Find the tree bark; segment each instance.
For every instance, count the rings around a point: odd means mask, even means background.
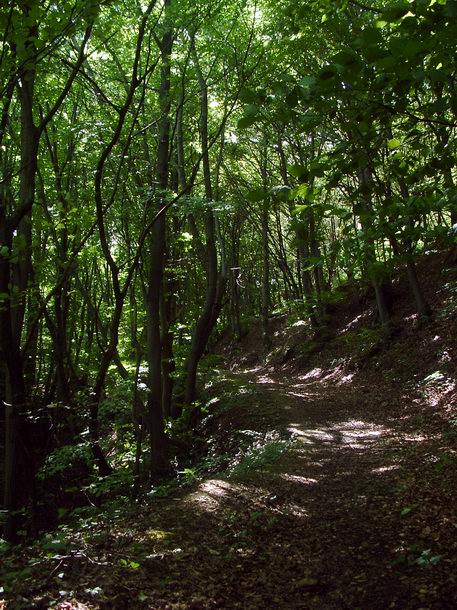
[[[152,482],[168,469],[162,398],[162,346],[160,309],[163,289],[166,235],[165,213],[154,224],[150,241],[148,290],[147,295],[147,349],[148,371],[148,411],[151,454],[150,459],[150,477]],[[159,140],[157,150],[157,176],[160,189],[156,200],[159,211],[165,204],[165,195],[169,185],[170,111],[171,68],[170,62],[173,40],[173,33],[169,17],[170,0],[164,0],[166,29],[160,42],[161,62],[161,77],[159,93],[159,102],[161,110],[161,116],[159,124]]]
[[[200,316],[193,331],[190,350],[187,358],[185,367],[186,371],[184,399],[186,404],[192,404],[196,398],[196,386],[198,365],[223,306],[222,302],[227,282],[227,276],[223,271],[219,274],[216,235],[216,224],[213,211],[210,207],[213,199],[209,153],[208,120],[208,86],[200,67],[199,60],[195,44],[195,34],[191,34],[191,49],[200,89],[200,137],[202,148],[202,158],[204,185],[207,208],[205,212],[206,256],[206,262],[207,282],[205,300]]]
[[[390,326],[390,317],[384,292],[382,278],[378,277],[377,271],[375,267],[376,262],[376,253],[373,238],[369,235],[372,228],[372,205],[371,201],[372,181],[372,173],[369,167],[364,167],[359,172],[359,178],[361,189],[361,200],[363,208],[363,212],[360,216],[360,221],[363,229],[366,234],[364,241],[365,262],[367,266],[367,271],[372,283],[374,289],[379,318],[382,325],[386,327]]]

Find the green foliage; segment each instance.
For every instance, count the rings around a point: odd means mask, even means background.
[[[114,497],[128,494],[131,486],[131,470],[127,468],[123,468],[119,467],[113,474],[103,477],[95,477],[90,484],[86,486],[84,490],[94,497],[102,497],[107,496]]]
[[[135,561],[124,559],[120,559],[119,561],[119,565],[124,568],[126,568],[132,570],[136,570],[140,567],[140,563]]]
[[[437,314],[438,319],[442,320],[447,318],[457,312],[457,281],[451,281],[446,284],[445,288],[449,296],[448,296],[439,312]]]
[[[400,554],[398,558],[392,563],[395,566],[407,565],[408,566],[418,566],[424,568],[431,568],[437,565],[443,559],[443,555],[434,555],[432,549],[425,549],[419,544],[414,544],[409,547],[405,553]]]
[[[79,444],[65,445],[56,449],[48,455],[45,463],[40,470],[39,474],[39,478],[43,479],[52,477],[70,470],[82,464],[88,467],[91,463],[92,458],[89,444],[85,442]]]
[[[244,450],[241,450],[237,457],[232,462],[226,472],[228,477],[238,479],[251,475],[255,471],[267,469],[273,463],[281,457],[282,454],[289,449],[292,441],[285,439],[278,439],[276,433],[271,433],[260,439],[254,436],[254,442],[250,443]]]
[[[378,351],[385,343],[388,338],[386,330],[381,327],[375,327],[371,328],[365,327],[347,331],[339,337],[339,340],[347,346],[356,359],[363,359]]]
[[[117,381],[109,391],[109,395],[100,405],[99,415],[102,423],[115,422],[116,427],[119,428],[123,425],[130,424],[132,417],[133,389],[133,384],[131,379]]]

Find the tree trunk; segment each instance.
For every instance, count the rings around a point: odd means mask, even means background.
[[[431,313],[431,309],[426,300],[418,280],[416,268],[413,256],[413,246],[411,237],[406,237],[404,245],[407,260],[406,261],[407,276],[416,304],[417,311],[421,317],[428,318]],[[407,185],[403,179],[399,178],[398,180],[402,196],[405,200],[405,204],[409,197],[409,190]],[[407,229],[413,229],[414,222],[412,218],[407,218]]]
[[[19,93],[21,112],[21,149],[19,199],[17,209],[17,221],[13,212],[12,218],[6,218],[5,201],[0,201],[0,247],[5,247],[8,254],[0,254],[0,294],[9,295],[0,305],[0,348],[4,354],[7,371],[6,387],[5,454],[4,505],[8,512],[3,535],[7,541],[15,542],[24,517],[23,511],[33,492],[34,470],[33,462],[27,449],[26,428],[27,416],[26,393],[21,346],[28,283],[31,266],[31,210],[34,202],[39,138],[39,132],[33,121],[34,67],[23,71]],[[19,247],[20,263],[11,263],[9,257],[13,251],[14,237],[17,233],[16,243]]]
[[[261,300],[261,315],[262,337],[264,349],[267,350],[271,344],[271,340],[269,334],[269,319],[270,297],[270,272],[269,249],[268,244],[269,234],[268,230],[269,210],[268,199],[266,195],[262,205],[261,222],[262,248],[262,277]]]
[[[362,193],[361,198],[363,206],[363,212],[360,216],[360,220],[362,228],[366,235],[364,241],[365,262],[367,267],[367,271],[372,283],[374,289],[379,318],[382,325],[386,327],[390,326],[390,316],[384,292],[382,278],[378,277],[378,272],[376,268],[376,253],[373,239],[369,234],[372,227],[372,215],[373,213],[371,201],[372,181],[372,173],[370,167],[365,167],[360,170],[359,175],[359,179]]]
[[[162,398],[162,350],[160,309],[163,286],[165,254],[166,228],[164,213],[156,222],[153,227],[150,248],[150,260],[147,299],[147,344],[148,378],[149,393],[148,398],[148,410],[150,443],[151,451],[150,472],[151,482],[159,477],[168,467]],[[173,40],[171,23],[166,23],[167,27],[160,42],[161,60],[161,80],[159,94],[159,102],[161,110],[161,117],[159,125],[159,140],[157,150],[157,173],[160,191],[157,198],[158,209],[162,208],[165,203],[164,195],[169,186],[170,110],[170,62]],[[169,9],[172,0],[165,0],[165,21],[169,21]]]
[[[208,206],[205,213],[206,253],[206,261],[207,283],[205,299],[202,311],[193,331],[190,350],[185,365],[186,372],[184,398],[185,404],[192,404],[196,398],[196,385],[198,364],[204,352],[212,331],[216,323],[223,305],[222,302],[228,278],[224,272],[218,273],[218,260],[216,240],[216,224],[213,212],[210,206],[213,199],[209,155],[208,120],[208,87],[200,68],[199,61],[195,45],[195,38],[192,34],[191,48],[200,88],[200,102],[201,106],[200,125],[200,137],[202,148],[202,159],[205,194]]]

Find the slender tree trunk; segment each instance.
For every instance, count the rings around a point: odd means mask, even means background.
[[[262,247],[262,277],[261,300],[261,315],[262,337],[264,349],[268,349],[272,343],[269,335],[269,320],[270,298],[270,272],[269,249],[268,241],[269,237],[268,225],[269,221],[269,208],[267,196],[262,204],[261,223]]]
[[[373,240],[369,235],[372,224],[372,214],[373,214],[371,201],[372,181],[372,174],[369,167],[360,169],[359,176],[362,194],[363,212],[360,218],[361,224],[363,229],[366,234],[364,245],[365,260],[367,267],[367,271],[374,288],[379,318],[382,325],[386,327],[390,326],[390,317],[384,292],[382,279],[378,275],[378,271],[376,268],[376,254]]]
[[[185,404],[192,404],[196,397],[196,385],[198,364],[204,352],[212,331],[216,323],[223,305],[222,301],[227,283],[227,276],[223,272],[219,275],[218,266],[216,224],[213,211],[209,206],[213,200],[209,155],[208,118],[208,90],[206,81],[201,71],[195,44],[194,36],[192,36],[191,44],[193,57],[200,89],[201,114],[200,119],[200,136],[202,148],[202,158],[205,195],[208,207],[205,212],[206,258],[207,285],[204,305],[193,332],[190,350],[186,362],[186,373],[184,397]]]
[[[106,227],[102,185],[105,165],[113,150],[118,144],[127,115],[132,105],[135,94],[140,82],[139,77],[139,67],[143,42],[149,17],[155,5],[155,1],[151,0],[143,15],[139,28],[137,38],[131,78],[127,88],[127,93],[123,106],[119,109],[117,122],[110,140],[104,148],[98,160],[94,178],[94,189],[98,230],[101,247],[105,261],[106,281],[109,288],[112,283],[112,292],[108,288],[106,292],[108,303],[112,300],[114,308],[109,327],[109,341],[107,347],[103,351],[94,387],[91,396],[92,400],[89,409],[89,427],[92,453],[101,475],[105,476],[111,473],[112,469],[102,452],[99,442],[99,427],[98,414],[106,377],[110,364],[116,355],[119,338],[119,328],[125,299],[133,276],[134,266],[130,266],[123,288],[121,288],[119,268],[111,252]]]
[[[6,218],[5,202],[0,200],[0,247],[5,246],[9,255],[0,255],[0,294],[9,295],[0,308],[0,348],[4,353],[7,371],[6,387],[5,448],[5,472],[4,505],[8,512],[4,530],[4,538],[15,543],[24,515],[19,515],[33,495],[34,463],[27,448],[26,423],[28,418],[26,401],[27,393],[24,376],[23,359],[21,352],[21,342],[25,312],[25,307],[31,263],[31,210],[34,202],[39,138],[39,132],[33,121],[33,102],[35,73],[34,68],[24,70],[19,88],[19,95],[21,111],[21,161],[18,209],[25,211],[19,222]],[[20,263],[10,263],[9,256],[13,250],[13,238],[15,234],[22,237]]]
[[[174,338],[172,330],[172,325],[175,318],[175,311],[176,301],[174,293],[175,286],[175,282],[173,278],[169,276],[166,279],[165,286],[161,296],[160,310],[162,331],[162,379],[163,377],[162,398],[163,412],[165,417],[173,416],[172,401],[174,382],[175,365],[173,349],[173,342]]]
[[[147,340],[148,384],[149,388],[148,403],[149,430],[151,451],[150,474],[151,480],[157,479],[168,467],[162,398],[163,387],[162,380],[162,352],[161,319],[160,313],[164,274],[166,232],[165,215],[162,215],[154,225],[151,236],[148,290],[147,295]],[[157,173],[160,191],[157,198],[158,209],[162,208],[165,203],[164,195],[169,186],[170,110],[170,62],[173,40],[171,24],[167,22],[167,27],[160,42],[161,60],[161,81],[159,93],[159,100],[161,111],[161,117],[159,125],[159,141],[157,151]],[[172,0],[165,0],[165,22],[169,20],[169,9]]]
[[[231,268],[230,281],[230,308],[231,324],[232,332],[239,341],[242,335],[240,315],[240,292],[241,270],[239,264],[239,237],[236,223],[235,222],[232,237]]]
[[[408,281],[416,303],[417,310],[420,316],[427,319],[431,313],[431,309],[426,300],[419,282],[416,268],[413,256],[413,247],[411,237],[407,237],[405,241],[404,246],[406,253],[406,265]],[[398,180],[402,197],[407,201],[409,197],[409,190],[404,180],[400,178]],[[413,219],[407,219],[407,226],[406,230],[413,229]]]

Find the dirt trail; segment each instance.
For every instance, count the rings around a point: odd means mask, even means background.
[[[322,372],[318,370],[302,378],[279,380],[263,375],[256,379],[261,394],[268,392],[271,398],[287,415],[289,431],[294,434],[295,442],[289,452],[270,468],[263,481],[267,499],[272,498],[278,518],[276,537],[280,550],[277,569],[289,587],[283,585],[281,607],[352,608],[405,607],[412,594],[408,581],[396,574],[390,563],[396,559],[395,552],[401,545],[401,511],[391,511],[397,500],[397,480],[395,472],[398,467],[395,444],[399,434],[389,425],[385,425],[385,411],[389,404],[388,392],[383,392],[382,415],[371,401],[372,388],[352,387],[350,378],[340,379],[337,386],[334,379],[312,379]]]
[[[455,526],[446,515],[446,497],[440,494],[441,508],[437,506],[436,490],[425,480],[427,463],[436,442],[433,429],[417,431],[417,412],[413,419],[404,401],[412,400],[398,388],[373,379],[363,380],[354,375],[315,369],[300,377],[279,379],[264,372],[251,372],[245,377],[252,390],[254,384],[259,404],[267,402],[282,412],[295,441],[289,451],[273,464],[242,483],[213,480],[206,482],[186,500],[222,518],[222,524],[232,513],[236,531],[216,552],[227,558],[235,551],[239,563],[229,560],[224,570],[233,571],[223,597],[213,597],[215,607],[270,608],[456,608],[455,583],[448,579],[456,556],[440,555],[440,550]]]
[[[247,410],[255,423],[255,411],[271,414],[272,425],[277,427],[278,417],[294,439],[287,452],[240,477],[214,477],[195,484],[191,489],[135,508],[126,519],[121,512],[95,538],[81,530],[77,555],[39,567],[46,574],[45,583],[37,581],[32,600],[28,590],[29,604],[8,608],[49,608],[51,599],[62,601],[52,606],[64,610],[75,608],[194,610],[210,608],[255,610],[299,608],[369,610],[392,608],[443,609],[456,607],[456,537],[455,468],[438,468],[443,451],[440,423],[428,417],[429,408],[415,396],[380,379],[334,369],[286,376],[258,370],[234,374],[239,383],[239,404],[249,395]]]

